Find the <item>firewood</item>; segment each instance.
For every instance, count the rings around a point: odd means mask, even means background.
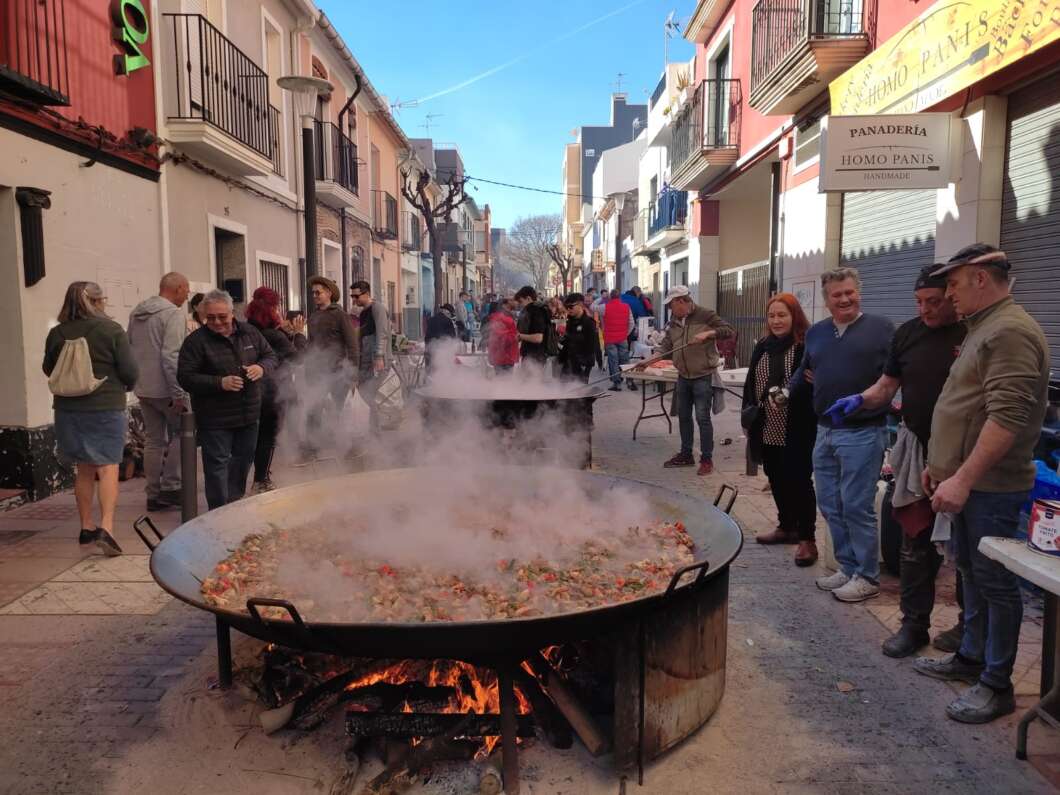
[[[556,707],[568,721],[591,754],[596,758],[609,750],[610,742],[590,713],[581,705],[563,680],[562,676],[543,655],[537,654],[527,660],[531,668],[538,677],[547,693]]]
[[[410,739],[417,737],[456,736],[474,737],[499,736],[501,732],[500,716],[496,714],[483,714],[471,713],[469,717],[459,713],[380,713],[346,712],[346,732],[352,736],[379,736]],[[534,719],[528,715],[518,715],[517,720],[517,735],[524,738],[534,737]],[[454,735],[452,728],[457,725],[466,726],[466,730]]]
[[[399,795],[409,789],[415,782],[420,772],[435,762],[445,759],[445,753],[451,753],[453,738],[467,734],[476,715],[472,713],[465,715],[456,713],[457,721],[444,736],[432,737],[413,747],[404,758],[390,765],[361,789],[360,795]]]
[[[542,688],[539,680],[520,666],[512,670],[516,686],[532,706],[534,719],[549,743],[557,749],[569,749],[573,743],[572,729],[569,723]]]

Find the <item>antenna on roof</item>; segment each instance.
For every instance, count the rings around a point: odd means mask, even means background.
[[[424,123],[418,126],[426,130],[426,135],[429,139],[431,135],[431,128],[433,123],[433,119],[442,117],[444,114],[427,113]]]
[[[622,93],[622,83],[624,82],[624,78],[627,76],[625,73],[619,72],[615,81],[614,85],[617,93]]]
[[[404,101],[396,100],[390,104],[390,109],[392,114],[395,114],[402,109],[407,108],[414,108],[419,106],[419,100],[412,100]]]
[[[675,18],[675,11],[671,11],[668,15],[664,23],[664,71],[668,61],[668,44],[671,37],[681,31],[681,22]]]

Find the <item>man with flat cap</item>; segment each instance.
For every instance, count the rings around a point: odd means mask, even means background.
[[[839,399],[830,409],[845,416],[859,410],[877,410],[890,404],[900,388],[902,393],[901,406],[902,423],[889,459],[895,478],[892,514],[902,529],[900,588],[901,627],[883,643],[882,652],[891,657],[907,657],[928,644],[936,577],[943,560],[931,539],[935,517],[929,496],[923,491],[921,474],[924,468],[934,408],[966,333],[951,302],[946,296],[946,276],[932,274],[939,265],[927,265],[920,271],[913,290],[918,314],[895,331],[881,377],[864,392]],[[956,626],[936,636],[934,646],[949,653],[958,650],[963,633],[963,619]],[[962,602],[960,578],[958,574],[958,600]]]
[[[947,716],[962,723],[985,723],[1015,711],[1012,677],[1022,617],[1022,601],[1017,576],[979,551],[979,541],[986,536],[1015,537],[1021,505],[1027,501],[1035,479],[1033,452],[1045,414],[1049,371],[1049,349],[1040,325],[1011,298],[1007,256],[992,246],[980,243],[966,247],[932,273],[946,278],[946,294],[966,323],[967,335],[934,409],[923,484],[936,512],[952,516],[952,537],[964,585],[965,629],[959,651],[940,659],[920,658],[913,663],[915,671],[937,679],[970,681],[975,684],[947,706]]]

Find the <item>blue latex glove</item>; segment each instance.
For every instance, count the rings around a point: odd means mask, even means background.
[[[855,394],[838,399],[834,404],[825,411],[834,426],[841,426],[845,418],[857,411],[864,404],[864,399],[861,394]]]

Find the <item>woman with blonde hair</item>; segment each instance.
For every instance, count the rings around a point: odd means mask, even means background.
[[[744,390],[742,417],[753,459],[763,464],[778,511],[778,528],[772,532],[757,535],[756,540],[762,544],[798,544],[794,562],[799,566],[809,566],[817,560],[818,554],[815,542],[816,499],[812,478],[812,457],[818,421],[813,410],[811,389],[805,388],[789,393],[788,385],[803,356],[806,331],[810,324],[796,297],[788,292],[771,296],[765,307],[767,333],[757,343],[751,358]]]
[[[136,383],[138,372],[126,332],[105,314],[106,299],[101,288],[95,282],[77,281],[68,287],[58,318],[58,325],[51,329],[46,339],[43,371],[51,377],[62,359],[76,369],[79,348],[90,358],[92,378],[88,387],[75,389],[61,378],[48,380],[54,395],[55,434],[60,452],[76,465],[75,496],[81,524],[79,544],[95,544],[105,555],[119,555],[123,552],[112,535],[118,496],[119,467],[123,459],[126,428],[126,394]],[[93,505],[98,481],[99,525],[93,521]]]

